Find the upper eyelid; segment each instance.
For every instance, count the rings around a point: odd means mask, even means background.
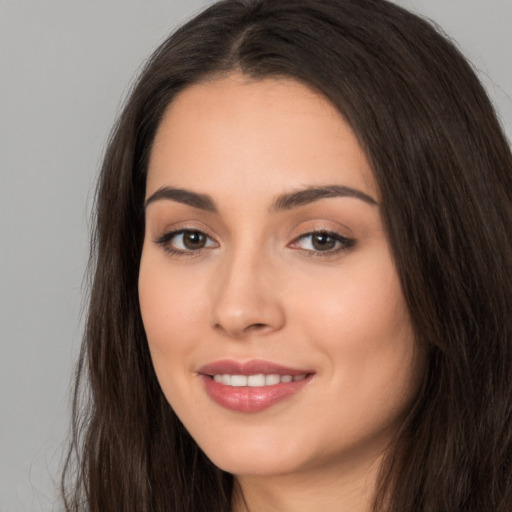
[[[299,234],[293,236],[292,241],[298,239],[302,237],[310,236],[316,234],[325,234],[330,235],[336,238],[340,238],[346,240],[352,239],[351,237],[343,235],[335,230],[323,228],[317,228],[315,229],[309,229]],[[186,232],[198,232],[203,234],[209,238],[214,239],[216,238],[209,234],[207,230],[190,226],[188,227],[181,227],[177,228],[167,229],[160,235],[156,237],[157,239],[166,236],[175,235],[180,234]]]
[[[313,229],[308,229],[302,233],[296,236],[298,237],[302,236],[306,236],[316,234],[326,234],[344,238],[348,238],[340,233],[336,230],[331,228],[311,228]]]
[[[335,231],[320,229],[316,229],[318,230],[309,231],[297,236],[293,239],[291,243],[293,243],[303,238],[309,237],[318,234],[324,234],[333,238],[337,241],[341,243],[348,243],[352,244],[356,242],[354,238],[345,236]]]
[[[331,227],[312,226],[299,233],[293,235],[289,233],[290,241],[286,243],[286,247],[291,247],[303,238],[310,237],[316,234],[325,234],[332,237],[347,248],[355,244],[355,239],[351,236],[342,235],[338,230]],[[188,232],[199,232],[206,236],[209,240],[214,242],[218,247],[220,243],[217,237],[211,235],[208,229],[185,224],[182,226],[178,226],[166,229],[163,233],[153,238],[154,243],[161,245],[169,244],[175,236]],[[204,247],[196,251],[208,248]],[[191,250],[183,252],[195,252]],[[332,251],[324,251],[327,253]]]
[[[340,229],[329,227],[322,227],[314,226],[290,235],[292,239],[296,240],[302,237],[309,236],[316,234],[324,234],[329,235],[335,238],[345,240],[354,240],[353,235],[349,233],[343,234],[344,232],[348,231],[348,228]]]
[[[209,239],[214,241],[217,243],[216,239],[203,229],[194,228],[190,227],[181,228],[166,230],[162,234],[157,236],[154,240],[157,244],[161,240],[165,238],[170,240],[176,236],[182,234],[189,232],[195,232],[200,233],[204,235]]]
[[[174,235],[185,232],[198,232],[202,233],[210,238],[215,239],[215,237],[210,234],[211,230],[209,229],[201,223],[201,225],[195,225],[195,220],[193,223],[184,221],[186,222],[178,222],[171,224],[166,225],[165,227],[159,228],[155,228],[150,230],[158,234],[152,238],[158,238],[169,235],[174,234]]]
[[[156,245],[160,246],[163,251],[175,256],[190,257],[201,255],[204,251],[209,251],[218,247],[219,245],[215,239],[203,231],[203,230],[187,228],[182,228],[180,229],[169,230],[152,240]],[[205,246],[195,249],[182,248],[174,246],[173,242],[176,236],[182,235],[188,232],[194,232],[203,234],[211,242],[213,242],[213,247],[208,245],[208,240]]]

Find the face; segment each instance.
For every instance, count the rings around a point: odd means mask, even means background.
[[[252,81],[237,74],[188,87],[170,105],[156,135],[149,162],[146,202],[146,231],[140,267],[139,288],[141,311],[155,370],[165,396],[194,439],[217,466],[236,475],[285,475],[341,465],[369,463],[380,455],[391,439],[418,388],[420,359],[379,211],[379,192],[365,156],[348,124],[327,100],[294,80],[272,79]]]

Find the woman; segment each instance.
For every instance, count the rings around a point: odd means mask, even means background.
[[[509,511],[512,506],[512,301],[511,284],[512,156],[489,101],[465,58],[426,22],[384,0],[227,0],[211,7],[174,33],[150,58],[112,134],[98,188],[91,298],[76,393],[74,449],[80,460],[74,489],[67,492],[66,510],[214,511]],[[84,380],[90,382],[89,408],[83,406],[80,391]]]

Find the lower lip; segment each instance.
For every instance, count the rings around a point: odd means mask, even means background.
[[[202,381],[206,391],[211,399],[221,406],[227,409],[239,412],[250,413],[262,411],[294,395],[304,387],[311,380],[312,375],[307,376],[301,380],[267,386],[255,387],[246,386],[240,387],[228,386],[217,382],[209,376],[205,375],[200,375]]]

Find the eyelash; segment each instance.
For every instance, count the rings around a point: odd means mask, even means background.
[[[297,244],[300,240],[304,240],[308,238],[311,238],[316,235],[321,235],[332,239],[337,246],[337,248],[322,251],[313,249],[300,249],[310,256],[322,258],[336,255],[345,251],[354,246],[356,241],[353,239],[345,237],[335,232],[319,229],[301,235],[294,240],[291,245]]]
[[[210,250],[207,246],[194,250],[195,249],[185,249],[187,250],[173,248],[171,244],[173,240],[177,237],[181,235],[190,234],[198,234],[204,236],[208,240],[213,240],[207,234],[200,230],[196,229],[182,229],[174,231],[168,232],[157,238],[155,241],[156,244],[162,246],[164,250],[168,253],[172,255],[185,256],[197,256],[201,254],[204,250]]]
[[[332,239],[338,247],[334,249],[325,250],[305,249],[297,248],[309,256],[321,258],[336,255],[349,249],[355,245],[355,240],[327,230],[315,230],[299,236],[293,240],[289,246],[294,246],[300,241],[317,235],[321,235]],[[162,246],[165,251],[171,255],[186,256],[198,256],[212,247],[205,246],[197,249],[177,249],[171,246],[171,242],[178,236],[187,234],[198,234],[207,238],[207,243],[213,239],[204,232],[196,229],[182,229],[174,231],[167,232],[153,241],[158,245]]]

